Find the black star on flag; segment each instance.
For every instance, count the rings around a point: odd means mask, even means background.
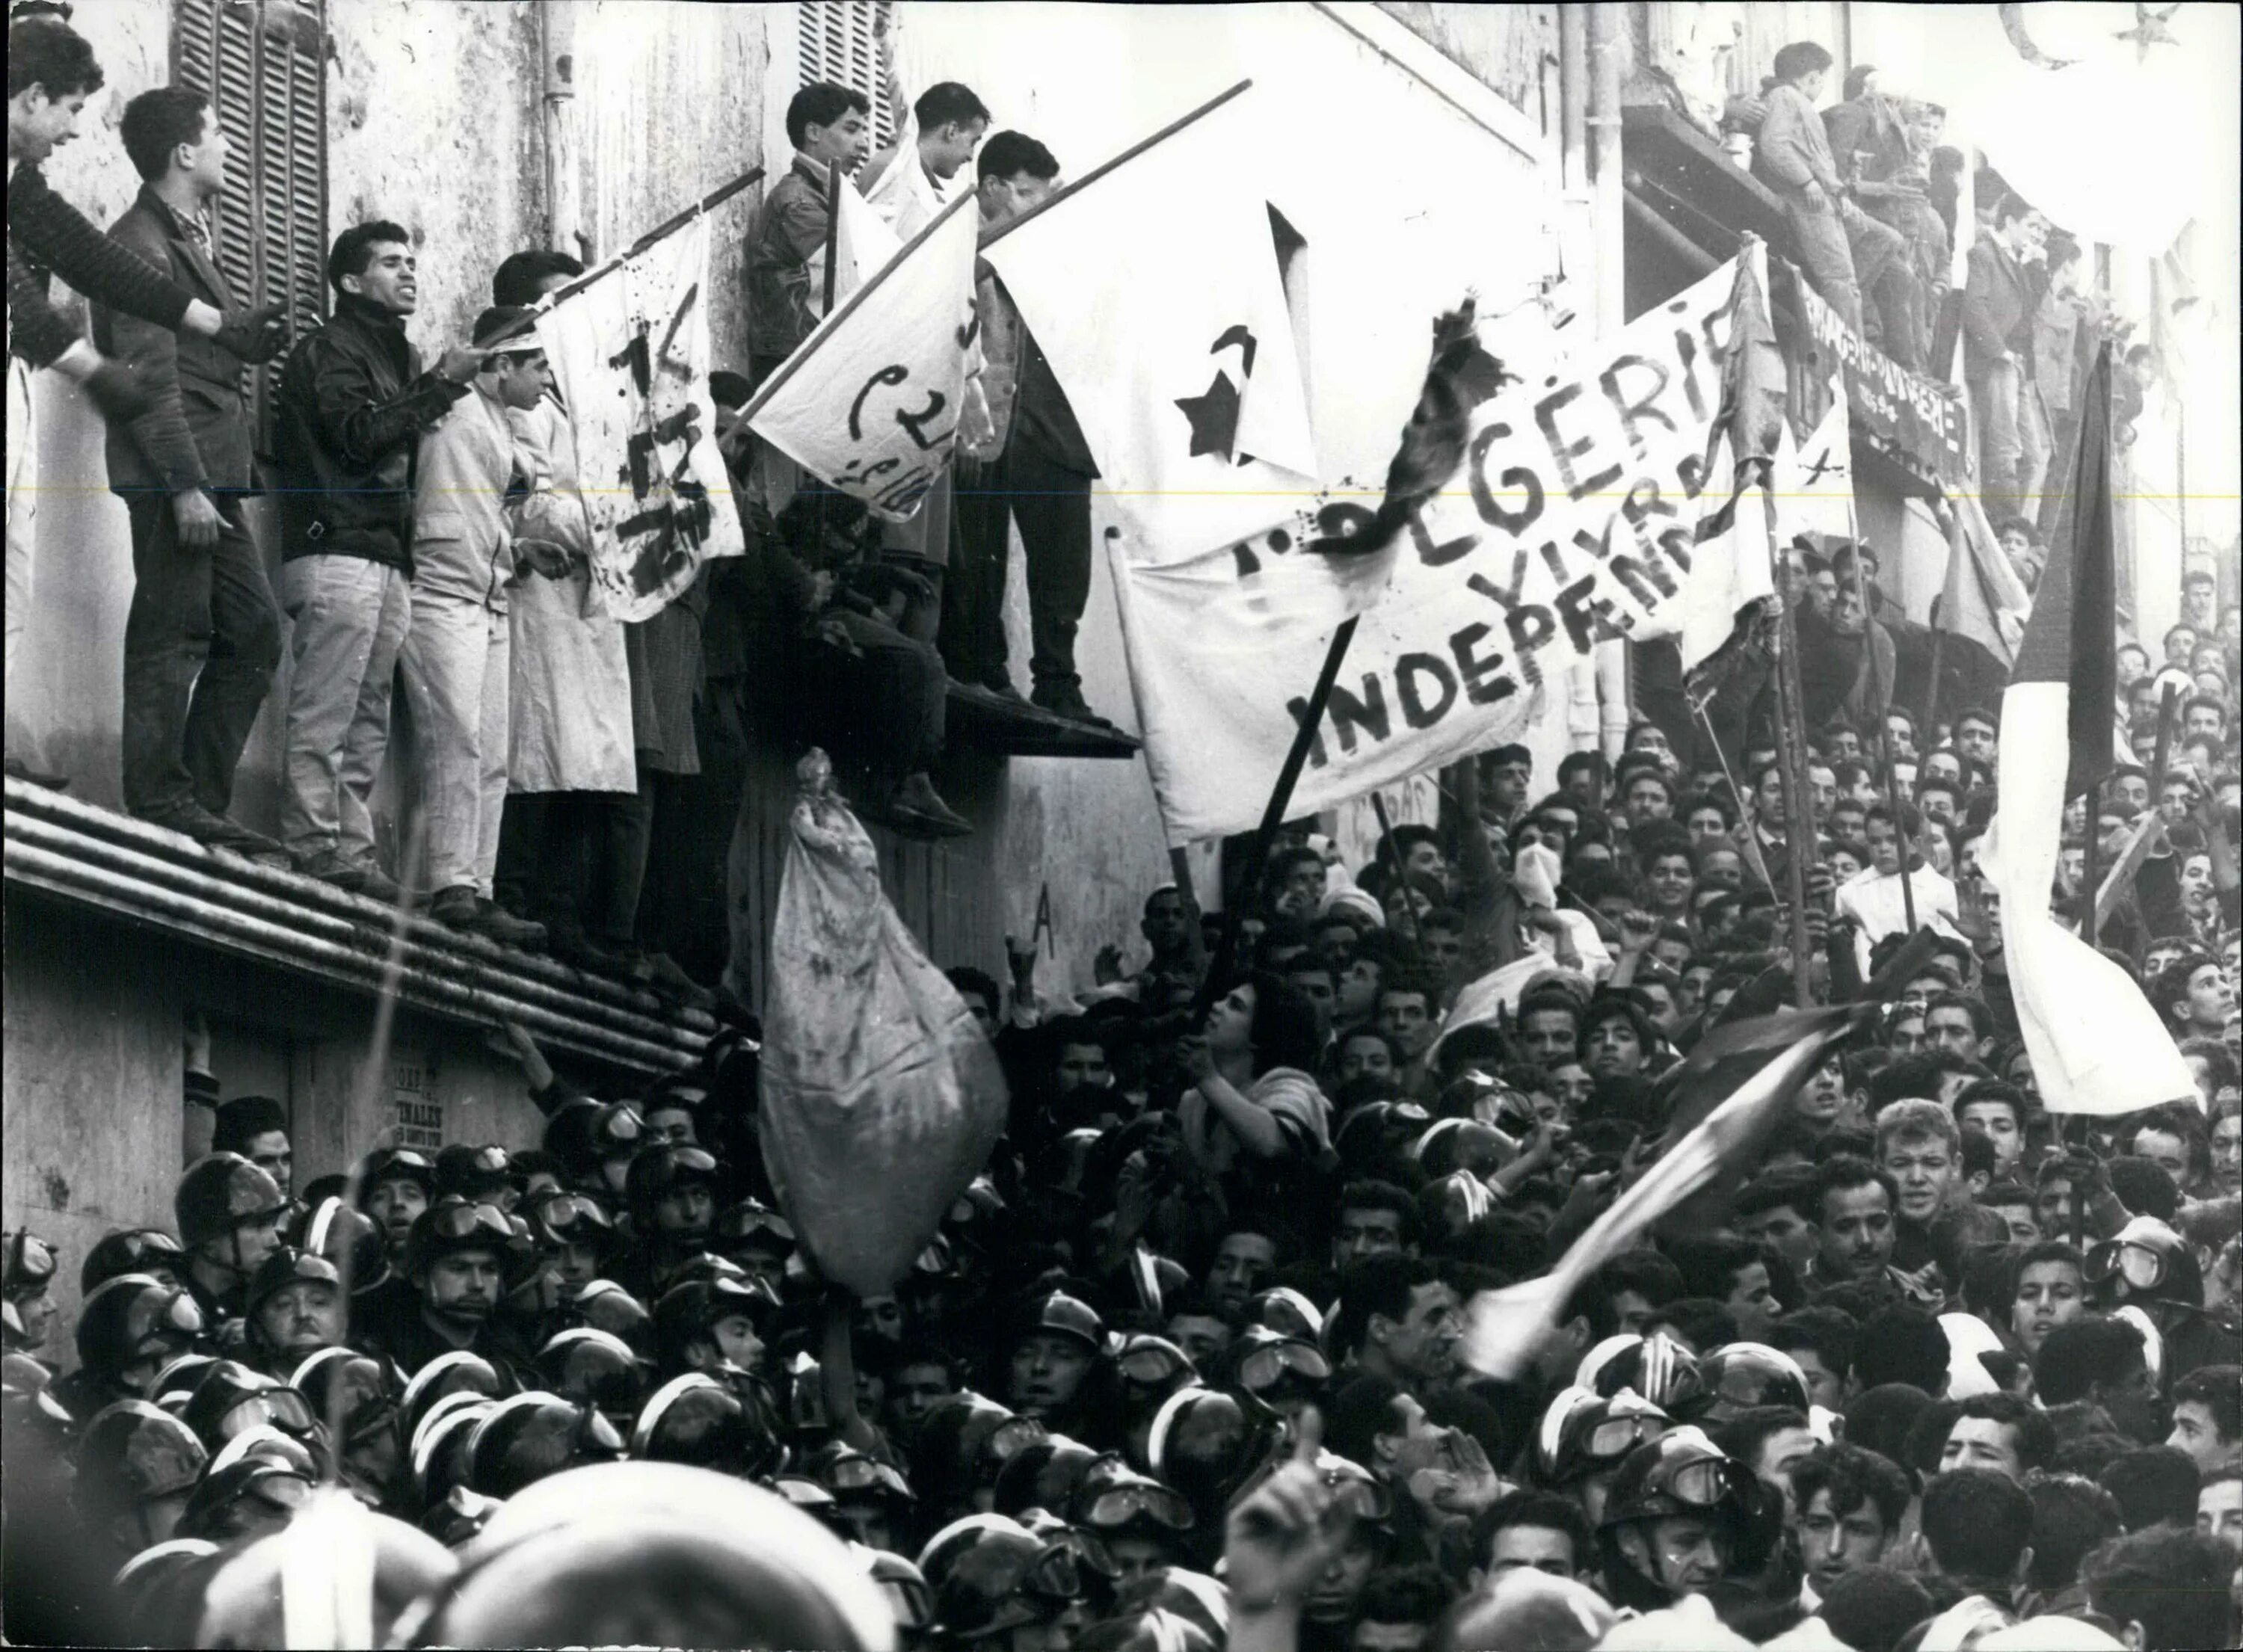
[[[1204,394],[1176,400],[1175,404],[1185,414],[1191,426],[1190,457],[1216,453],[1227,459],[1232,457],[1237,430],[1242,398],[1227,373],[1218,370]]]

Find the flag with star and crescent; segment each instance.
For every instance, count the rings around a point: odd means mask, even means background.
[[[1237,123],[1251,118],[1251,95],[1233,99],[992,242],[985,250],[1066,392],[1101,471],[1100,505],[1112,554],[1143,565],[1170,565],[1285,525],[1310,508],[1322,485],[1293,314],[1289,309],[1269,204],[1242,168]]]

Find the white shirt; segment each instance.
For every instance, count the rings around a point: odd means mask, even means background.
[[[1855,875],[1835,890],[1834,904],[1838,912],[1853,917],[1861,925],[1856,935],[1857,957],[1864,977],[1869,973],[1870,953],[1876,943],[1891,934],[1907,932],[1907,907],[1900,875],[1880,873],[1870,868]],[[1949,879],[1927,865],[1910,870],[1908,880],[1919,925],[1927,923],[1940,932],[1960,938],[1956,924],[1958,910],[1956,888]]]

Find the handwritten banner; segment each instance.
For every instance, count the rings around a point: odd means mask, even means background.
[[[973,273],[979,218],[963,197],[828,317],[781,368],[744,414],[751,427],[815,475],[890,520],[911,517],[952,459],[964,393],[967,351],[974,337]]]
[[[708,558],[742,554],[744,546],[720,452],[710,391],[709,237],[706,218],[698,218],[624,265],[616,274],[563,299],[539,320],[538,329],[573,428],[593,549],[591,574],[610,614],[625,622],[648,619],[690,586]]]
[[[1477,410],[1460,473],[1409,525],[1377,604],[1364,613],[1295,798],[1296,812],[1310,813],[1517,735],[1546,680],[1607,638],[1664,636],[1680,629],[1710,426],[1718,409],[1734,262],[1616,334],[1584,349],[1569,372],[1507,390]],[[1123,514],[1101,500],[1148,760],[1173,843],[1247,829],[1256,821],[1333,628],[1356,605],[1314,542],[1341,543],[1368,523],[1375,500],[1330,494],[1314,500],[1286,525],[1183,561],[1159,563],[1131,552]]]
[[[1867,344],[1803,280],[1794,283],[1815,344],[1842,373],[1849,410],[1855,420],[1876,440],[1959,488],[1969,486],[1970,453],[1966,415],[1962,401],[1931,379],[1907,369]]]

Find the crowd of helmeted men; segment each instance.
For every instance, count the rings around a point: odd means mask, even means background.
[[[1071,1000],[1047,1002],[1023,952],[1009,990],[970,967],[950,978],[994,1044],[1011,1088],[1006,1138],[891,1293],[859,1301],[828,1286],[763,1167],[756,1029],[728,1025],[695,1067],[627,1098],[587,1095],[511,1034],[545,1126],[535,1141],[384,1147],[309,1178],[279,1100],[239,1095],[217,1105],[165,1228],[118,1230],[74,1259],[25,1232],[8,1238],[8,1617],[36,1638],[89,1642],[280,1644],[293,1575],[323,1553],[321,1500],[347,1494],[371,1561],[377,1634],[411,1643],[925,1644],[1013,1649],[1247,1644],[1397,1651],[1430,1646],[2190,1647],[2232,1643],[2243,1517],[2243,1354],[2232,967],[2187,944],[2149,977],[2201,1093],[2082,1130],[2042,1107],[2004,985],[1997,923],[1941,908],[1918,967],[1793,1094],[1724,1215],[1615,1253],[1566,1300],[1510,1378],[1484,1377],[1463,1357],[1475,1297],[1542,1274],[1661,1151],[1671,1071],[1710,1030],[1788,995],[1777,909],[1737,868],[1787,853],[1779,810],[1699,842],[1655,809],[1675,765],[1642,730],[1620,774],[1569,760],[1559,790],[1532,802],[1527,754],[1507,748],[1444,776],[1479,830],[1398,826],[1355,875],[1323,837],[1291,832],[1226,926],[1173,886],[1146,900],[1138,967],[1115,945]],[[1822,996],[1850,996],[1896,950],[1871,863],[1824,897],[1809,973]],[[1536,950],[1553,968],[1491,1020],[1456,1012],[1461,987]],[[58,1326],[51,1285],[74,1265],[79,1308]],[[191,1111],[222,1087],[191,1076]]]

